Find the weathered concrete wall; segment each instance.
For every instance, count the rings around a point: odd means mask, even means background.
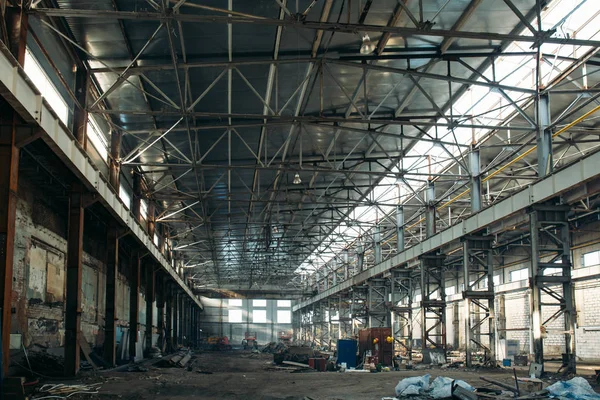
[[[64,346],[64,320],[66,253],[67,249],[66,234],[66,209],[59,203],[50,198],[25,178],[20,178],[18,196],[15,247],[15,257],[12,304],[13,312],[11,332],[22,334],[25,347],[36,345],[53,348]],[[81,331],[91,346],[100,346],[104,341],[105,286],[106,282],[104,255],[105,243],[105,229],[98,221],[90,224],[86,218],[82,275],[82,304]],[[127,278],[128,258],[123,256],[120,261],[119,271],[117,279],[117,325],[123,328],[129,326],[129,299],[130,291]],[[141,330],[145,330],[145,296],[143,287],[141,288],[139,321],[142,325]],[[156,327],[156,304],[154,304],[154,326]]]

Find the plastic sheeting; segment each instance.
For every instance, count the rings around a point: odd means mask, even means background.
[[[546,388],[550,394],[551,397],[555,398],[564,399],[587,400],[600,400],[600,394],[596,393],[585,379],[581,377],[576,377],[568,381],[560,381]]]

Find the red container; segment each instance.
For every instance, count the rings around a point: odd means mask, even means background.
[[[391,335],[391,328],[367,328],[359,331],[359,347],[360,355],[363,356],[367,350],[371,350],[371,355],[377,357],[379,362],[385,366],[392,366],[393,348],[393,344],[386,341],[387,337]],[[378,343],[374,345],[373,340],[378,338]]]
[[[309,366],[314,369],[318,371],[322,372],[326,371],[326,360],[323,358],[309,358]]]

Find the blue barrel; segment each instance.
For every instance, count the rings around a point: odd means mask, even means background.
[[[356,368],[357,341],[350,339],[340,339],[337,343],[337,349],[338,355],[337,364],[341,365],[342,363],[346,363],[348,368]]]

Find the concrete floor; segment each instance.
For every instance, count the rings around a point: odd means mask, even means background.
[[[393,397],[396,384],[405,377],[431,374],[431,380],[440,375],[464,380],[476,387],[495,387],[479,379],[479,375],[509,383],[513,383],[512,370],[494,369],[483,369],[467,371],[463,369],[443,369],[439,368],[381,373],[347,373],[329,372],[291,373],[287,371],[265,370],[271,366],[272,354],[253,354],[241,351],[230,352],[210,352],[198,354],[192,372],[179,368],[156,368],[145,362],[148,372],[104,372],[89,376],[83,379],[85,383],[103,382],[99,394],[90,395],[89,399],[159,399],[163,400],[187,398],[202,399],[227,399],[304,400],[308,399],[321,400],[343,399],[378,400],[386,396]],[[581,375],[589,378],[593,370],[581,369]],[[212,374],[197,373],[198,369],[212,372]],[[518,375],[527,376],[526,371],[522,370]]]

